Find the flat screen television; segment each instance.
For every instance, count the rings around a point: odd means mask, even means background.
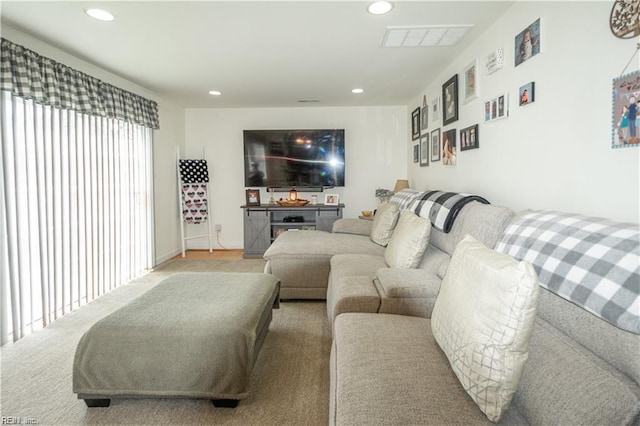
[[[244,146],[245,187],[294,187],[298,188],[311,187],[317,188],[332,187],[341,187],[345,185],[345,134],[344,129],[319,129],[315,130],[244,130],[243,134]]]

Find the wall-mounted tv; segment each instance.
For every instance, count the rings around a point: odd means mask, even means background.
[[[243,130],[245,183],[245,187],[341,187],[345,185],[345,134],[344,129],[319,129],[315,130]]]

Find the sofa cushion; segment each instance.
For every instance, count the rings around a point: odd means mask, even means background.
[[[331,388],[329,424],[358,425],[491,424],[463,389],[433,337],[429,319],[396,315],[347,313],[337,316],[334,326],[334,338],[331,357]],[[509,419],[515,423],[525,424],[513,407],[509,412]]]
[[[361,235],[369,236],[371,234],[372,224],[371,220],[352,218],[343,218],[335,221],[332,226],[332,233],[343,233]]]
[[[398,219],[399,210],[397,206],[387,202],[383,202],[378,208],[374,217],[372,226],[371,227],[370,237],[372,241],[384,247],[388,244],[392,235]]]
[[[449,360],[451,366],[465,389],[491,421],[497,422],[507,409],[517,389],[523,366],[528,356],[529,344],[535,318],[539,283],[533,267],[528,262],[519,262],[510,257],[487,248],[471,236],[467,236],[456,247],[439,293],[432,315],[432,327],[434,336]]]
[[[387,265],[392,268],[415,268],[419,265],[428,244],[431,227],[431,223],[428,219],[422,218],[407,210],[404,210],[401,215],[395,230],[388,245],[384,255]]]
[[[327,263],[332,256],[343,253],[358,253],[382,256],[385,250],[384,248],[372,242],[368,236],[350,234],[332,233],[321,231],[298,231],[296,232],[286,232],[280,235],[271,245],[266,251],[264,255],[264,260],[273,260],[308,259],[317,258],[326,259]]]
[[[435,275],[424,270],[418,269],[406,269],[384,268],[376,271],[376,277],[386,296],[392,298],[436,298],[439,291],[441,280]]]

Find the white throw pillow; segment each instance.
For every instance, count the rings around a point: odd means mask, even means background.
[[[431,224],[429,220],[418,216],[408,210],[404,210],[401,214],[396,227],[390,240],[384,255],[386,264],[391,268],[409,269],[418,267],[428,244],[431,228]]]
[[[394,204],[383,202],[378,208],[374,216],[372,227],[371,226],[370,238],[373,242],[384,247],[388,244],[398,220],[399,212],[398,207]]]
[[[518,387],[524,363],[528,357],[529,343],[535,319],[539,281],[533,267],[527,262],[519,262],[509,256],[495,252],[468,235],[456,246],[432,313],[431,326],[436,340],[447,357],[455,374],[467,392],[491,421],[498,422],[508,407]]]

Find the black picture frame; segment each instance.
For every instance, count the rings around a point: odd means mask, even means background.
[[[432,162],[440,161],[441,157],[441,150],[440,141],[441,131],[439,127],[431,132],[431,161]]]
[[[429,165],[429,151],[430,137],[430,133],[426,132],[425,134],[421,135],[420,142],[420,167],[424,167]]]
[[[413,149],[413,161],[414,163],[418,163],[419,162],[420,152],[420,144],[414,144]]]
[[[420,135],[420,107],[417,107],[412,113],[411,119],[412,125],[412,140],[416,140],[419,139]]]
[[[458,120],[458,76],[456,73],[442,85],[442,103],[443,109],[442,113],[443,119],[443,127]]]
[[[479,128],[478,124],[476,124],[460,130],[460,151],[464,151],[479,148]]]
[[[258,189],[246,189],[245,193],[246,201],[246,205],[249,206],[259,206],[261,205],[260,196],[260,190]]]

